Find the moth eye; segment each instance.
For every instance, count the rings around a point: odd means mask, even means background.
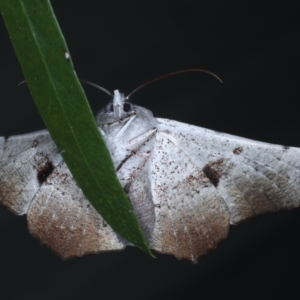
[[[123,105],[123,108],[124,112],[128,112],[127,113],[132,111],[133,109],[133,105],[131,103],[127,102],[126,101]]]
[[[108,105],[106,107],[106,111],[110,113],[114,112],[113,103],[111,102],[112,103],[108,103]]]

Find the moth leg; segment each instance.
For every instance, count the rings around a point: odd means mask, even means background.
[[[117,138],[123,135],[123,134],[127,129],[128,127],[136,117],[136,115],[132,115],[129,119],[129,120],[127,119],[122,120],[121,118],[119,122],[121,123],[127,121],[126,123],[120,130],[117,134],[116,137]]]
[[[157,132],[157,128],[151,128],[153,129],[149,130],[142,134],[128,141],[127,140],[127,145],[130,146],[134,145],[135,144],[143,142],[143,141],[149,139],[147,138],[153,135],[153,134]]]

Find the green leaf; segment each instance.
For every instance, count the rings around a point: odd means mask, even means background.
[[[111,227],[127,240],[149,254],[152,255],[135,216],[131,211],[131,206],[117,178],[109,152],[100,134],[82,88],[76,76],[68,49],[57,22],[51,6],[48,0],[0,0],[1,10],[7,28],[32,96],[51,135],[71,172],[86,197]]]

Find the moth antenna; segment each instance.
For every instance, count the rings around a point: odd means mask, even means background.
[[[26,80],[21,81],[19,84],[18,82],[18,86],[19,86],[26,82]]]
[[[109,96],[113,97],[113,94],[109,92],[109,91],[102,87],[89,81],[83,80],[80,79],[81,82],[85,83],[94,87],[101,90],[102,91],[109,95]],[[27,81],[25,80],[21,82],[17,85],[19,86]]]
[[[159,80],[176,75],[184,73],[193,72],[201,72],[206,73],[211,75],[221,82],[222,84],[222,81],[217,75],[212,72],[202,69],[189,69],[185,70],[182,70],[169,73],[156,78],[146,82],[135,89],[125,98],[127,99],[139,90]]]
[[[96,88],[99,89],[107,94],[112,97],[113,97],[113,94],[104,88],[96,84],[89,81],[84,80],[80,79],[80,82],[87,84]]]

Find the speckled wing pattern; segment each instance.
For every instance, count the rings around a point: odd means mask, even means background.
[[[152,249],[196,262],[202,255],[215,248],[220,241],[226,238],[230,224],[235,224],[256,216],[285,209],[291,209],[299,206],[300,166],[300,149],[280,146],[250,140],[166,119],[154,119],[148,110],[138,107],[128,123],[104,121],[100,127],[111,151],[119,179],[132,204],[133,210],[137,216],[146,237]],[[75,182],[50,136],[46,130],[35,133],[11,137],[7,139],[0,138],[0,203],[19,215],[27,214],[29,231],[63,258],[68,258],[85,254],[123,249],[128,243],[117,235],[88,202]],[[151,121],[144,129],[144,117]],[[134,127],[139,133],[136,138]]]
[[[122,250],[127,243],[122,241],[89,203],[76,183],[47,131],[41,131],[34,133],[11,137],[7,139],[0,138],[0,203],[18,215],[27,214],[28,226],[31,233],[38,238],[44,245],[48,246],[61,257],[65,259],[76,256],[110,250]]]
[[[216,189],[202,170],[203,159],[197,157],[196,150],[192,148],[198,143],[186,145],[188,141],[175,133],[179,128],[180,123],[169,123],[164,124],[164,120],[158,120],[159,128],[156,138],[156,145],[151,157],[152,162],[150,172],[152,192],[156,219],[152,242],[152,248],[160,252],[172,254],[179,258],[189,259],[196,262],[198,258],[217,246],[218,242],[226,237],[228,233],[230,216],[229,211],[223,199]],[[172,124],[175,125],[170,131]]]
[[[215,248],[218,242],[226,237],[229,227],[229,223],[236,224],[253,217],[268,213],[276,212],[283,209],[290,209],[298,207],[300,203],[299,189],[300,183],[300,149],[259,142],[222,133],[166,119],[157,119],[159,128],[156,138],[156,146],[152,154],[151,175],[151,181],[156,219],[152,248],[165,253],[171,253],[179,258],[186,258],[195,261],[209,250]]]
[[[222,196],[228,207],[231,214],[231,223],[235,224],[257,215],[278,211],[283,208],[290,209],[300,206],[300,196],[298,190],[300,183],[300,149],[298,148],[269,144],[206,129],[190,125],[164,119],[159,119],[160,129],[162,132],[170,130],[174,139],[178,139],[182,147],[192,158],[204,172]],[[175,128],[179,127],[180,131]]]

